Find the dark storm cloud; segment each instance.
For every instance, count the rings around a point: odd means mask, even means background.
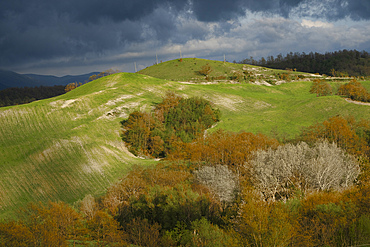
[[[339,20],[347,17],[353,20],[370,20],[370,1],[366,0],[222,0],[113,0],[106,1],[98,0],[2,0],[0,4],[0,67],[12,68],[32,64],[51,61],[56,64],[103,58],[108,55],[132,52],[133,47],[143,47],[139,49],[157,50],[166,45],[184,44],[191,40],[204,41],[213,37],[222,36],[238,26],[238,17],[244,17],[249,14],[260,14],[264,16],[281,16],[287,18],[293,15],[325,18],[329,20]],[[261,42],[279,38],[278,32],[272,27],[265,27],[270,31],[255,37]]]
[[[211,21],[228,20],[243,15],[246,11],[263,13],[268,15],[271,14],[276,14],[288,18],[292,11],[296,14],[315,17],[326,18],[329,20],[338,20],[348,17],[354,20],[370,20],[370,0],[256,0],[236,0],[232,1],[216,0],[203,0],[199,1],[193,0],[192,5],[195,16],[202,21]]]
[[[354,20],[369,20],[370,18],[370,1],[366,0],[353,0],[349,1],[339,1],[339,4],[335,5],[337,9],[335,13],[337,14],[333,17],[336,19],[341,19],[344,17],[342,16],[347,16]]]
[[[264,12],[278,14],[287,17],[289,14],[291,9],[298,6],[304,0],[257,0],[259,1],[251,0],[236,0],[232,1],[216,0],[204,0],[200,1],[193,1],[192,3],[194,12],[198,19],[202,21],[213,21],[226,20],[234,18],[239,16],[244,15],[246,10],[253,12]]]
[[[366,0],[362,0],[364,1],[349,1],[348,3],[347,10],[345,7],[344,12],[346,11],[348,12],[350,17],[355,20],[366,19],[370,19],[370,1]]]
[[[297,13],[304,16],[309,16],[319,18],[324,18],[328,20],[338,20],[343,19],[347,17],[351,19],[356,21],[363,20],[370,20],[370,1],[366,0],[314,0],[310,1],[306,0],[298,7]]]
[[[130,20],[134,21],[139,20],[153,12],[156,9],[162,6],[167,6],[172,8],[172,10],[176,10],[183,9],[186,4],[186,1],[172,1],[150,0],[111,0],[107,1],[95,0],[90,1],[84,0],[79,0],[77,1],[73,1],[67,6],[64,9],[65,12],[71,13],[76,20],[84,22],[90,22],[94,23],[102,19],[110,19],[116,22],[119,22],[125,20]],[[75,7],[71,9],[70,5],[74,5]]]

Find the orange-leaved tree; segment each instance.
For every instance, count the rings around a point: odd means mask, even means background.
[[[68,205],[62,202],[50,202],[46,205],[40,203],[36,204],[31,204],[20,212],[19,217],[19,221],[11,221],[4,224],[0,224],[0,245],[5,244],[5,246],[68,246],[67,240],[72,241],[82,239],[86,232],[82,221],[82,217],[72,208]]]
[[[309,92],[313,94],[316,94],[317,98],[319,96],[327,96],[332,94],[332,89],[329,83],[328,83],[324,81],[319,79],[316,79],[314,80]]]
[[[69,83],[65,88],[65,91],[66,93],[73,90],[74,89],[82,85],[82,83],[74,82],[73,83]]]
[[[370,135],[370,126],[369,122],[365,120],[357,121],[352,117],[335,116],[326,120],[322,123],[315,124],[306,128],[304,128],[300,138],[302,140],[309,143],[313,143],[319,139],[326,139],[337,144],[351,154],[362,155],[366,156],[370,155],[369,139]]]
[[[355,79],[354,79],[350,81],[350,82],[340,86],[338,90],[337,94],[343,96],[350,98],[350,99],[359,101],[368,102],[370,101],[370,94],[366,89],[366,88],[362,86],[360,82],[359,82]]]
[[[169,160],[185,160],[200,164],[206,163],[216,165],[218,164],[227,165],[234,168],[243,166],[250,158],[253,151],[260,149],[266,149],[270,147],[276,148],[280,143],[276,140],[268,137],[262,134],[254,134],[245,132],[235,133],[223,130],[219,130],[206,136],[199,137],[190,143],[178,143],[174,151],[168,157]]]

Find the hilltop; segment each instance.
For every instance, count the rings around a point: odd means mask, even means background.
[[[297,81],[308,80],[319,77],[308,73],[297,72],[282,70],[271,69],[257,66],[216,61],[194,58],[186,58],[182,59],[177,59],[157,64],[139,71],[138,73],[162,79],[177,81],[181,82],[198,83],[235,83],[246,82],[256,84],[263,84],[269,86],[284,83],[288,81]]]
[[[171,60],[151,67],[136,74],[130,73],[120,73],[101,78],[86,84],[58,97],[33,102],[25,105],[0,108],[0,158],[0,196],[1,216],[9,215],[16,209],[31,201],[61,200],[72,204],[88,194],[97,195],[101,194],[127,172],[133,164],[148,165],[158,161],[141,159],[130,154],[125,148],[120,136],[120,122],[135,110],[150,111],[155,104],[159,103],[167,90],[172,90],[184,97],[200,96],[210,101],[221,110],[221,121],[211,131],[222,129],[237,132],[243,130],[254,133],[263,133],[271,136],[291,138],[298,134],[301,128],[319,122],[336,115],[352,115],[357,119],[370,119],[370,106],[353,104],[338,96],[317,97],[309,92],[311,81],[315,76],[302,73],[268,69],[260,67],[197,59]],[[216,79],[208,82],[204,76],[196,74],[206,63],[213,69],[209,76],[218,77],[245,71],[255,79],[254,83],[240,82],[234,79]],[[299,79],[282,80],[275,77],[286,74]],[[334,89],[343,82],[330,81]],[[255,85],[263,80],[270,85]],[[370,82],[361,82],[365,87],[370,88]]]

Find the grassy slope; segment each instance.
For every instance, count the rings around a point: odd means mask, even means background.
[[[132,74],[118,74],[101,79],[82,86],[64,95],[55,98],[34,102],[30,104],[0,109],[0,204],[2,213],[6,213],[31,201],[63,200],[71,203],[89,194],[97,194],[103,192],[105,188],[122,176],[130,164],[152,162],[131,157],[125,150],[119,136],[120,126],[119,121],[134,109],[149,107],[153,100],[161,100],[148,90],[143,90],[146,81],[143,77]],[[164,84],[161,80],[150,79],[150,84],[154,87]],[[118,107],[121,117],[109,113]]]
[[[149,111],[152,106],[160,101],[166,90],[173,90],[186,97],[201,96],[208,99],[222,110],[222,120],[213,130],[220,128],[235,131],[243,130],[268,134],[277,133],[285,133],[290,136],[297,134],[302,126],[307,126],[337,114],[347,115],[351,114],[358,118],[370,119],[370,106],[363,106],[348,103],[338,96],[318,97],[308,93],[311,82],[294,82],[271,87],[248,84],[231,84],[227,83],[211,84],[189,84],[152,78],[145,75],[122,73],[103,78],[84,85],[64,95],[55,98],[34,102],[28,105],[0,108],[0,203],[2,216],[7,215],[19,207],[30,201],[62,200],[71,203],[82,198],[87,194],[100,194],[111,184],[124,174],[131,165],[137,163],[143,164],[155,162],[135,158],[126,152],[119,136],[120,127],[119,122],[131,112],[138,109]],[[370,85],[367,81],[366,86]]]
[[[210,100],[224,110],[222,120],[215,129],[221,128],[236,131],[242,130],[273,135],[292,137],[300,132],[301,128],[317,122],[321,122],[331,116],[339,114],[344,115],[352,115],[358,119],[362,118],[369,119],[369,106],[361,106],[347,103],[344,99],[337,96],[317,97],[309,93],[312,81],[297,81],[270,87],[245,83],[237,84],[224,83],[205,85],[200,83],[195,85],[185,84],[182,88],[193,88],[200,95]],[[282,70],[276,70],[263,68],[256,66],[228,63],[192,58],[186,58],[181,62],[177,59],[149,67],[139,72],[154,77],[182,82],[201,82],[205,78],[197,73],[203,65],[209,64],[212,69],[210,76],[231,75],[235,72],[249,71],[256,80],[278,80],[275,75],[289,72]],[[348,81],[330,82],[335,92],[339,86]],[[308,73],[290,72],[292,76],[302,74],[308,79],[315,79],[315,77],[310,78]],[[370,91],[370,81],[361,83]]]
[[[248,68],[249,71],[253,71],[253,69],[259,69],[262,67],[247,65],[230,63],[226,62],[215,61],[203,59],[193,58],[184,58],[181,63],[179,59],[178,59],[165,62],[154,65],[144,69],[138,72],[138,73],[151,76],[157,78],[169,80],[180,81],[204,81],[204,76],[200,75],[199,72],[203,66],[208,64],[212,70],[209,76],[213,77],[224,76],[231,76],[235,71],[243,72],[242,68]],[[286,73],[287,71],[263,68],[263,75],[269,76],[274,74],[283,72]],[[304,74],[297,72],[291,72],[294,74]]]
[[[370,119],[370,106],[362,106],[348,103],[343,99],[338,96],[318,97],[308,93],[310,88],[311,82],[294,82],[271,87],[248,84],[222,84],[200,85],[194,85],[178,86],[187,96],[200,95],[215,103],[222,111],[222,120],[215,129],[221,128],[237,132],[243,130],[255,133],[262,133],[270,135],[278,134],[293,137],[298,134],[303,126],[308,126],[317,122],[321,122],[329,117],[339,114],[344,115],[352,115],[356,118]]]

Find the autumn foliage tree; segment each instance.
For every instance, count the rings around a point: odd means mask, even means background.
[[[92,81],[106,76],[118,73],[119,71],[117,70],[109,69],[104,71],[103,71],[98,74],[93,75],[89,77],[89,81]]]
[[[363,171],[370,168],[368,159],[370,138],[370,127],[368,121],[336,116],[318,124],[305,128],[294,144],[290,143],[283,145],[276,140],[265,135],[244,132],[235,133],[223,130],[210,132],[204,131],[218,121],[221,114],[209,102],[199,98],[184,99],[172,92],[168,92],[161,103],[155,106],[152,113],[134,111],[122,124],[123,130],[122,137],[129,149],[135,154],[150,157],[166,157],[156,165],[132,165],[119,181],[108,188],[105,194],[97,198],[91,195],[74,204],[78,209],[61,202],[31,204],[18,215],[18,220],[0,221],[0,246],[70,246],[74,245],[121,246],[341,246],[360,246],[370,243],[370,176]],[[357,180],[361,168],[362,177]]]
[[[126,240],[125,242],[126,237],[124,231],[122,231],[121,227],[117,221],[113,217],[107,213],[100,210],[95,213],[93,217],[87,220],[87,224],[88,232],[90,236],[91,240],[92,240],[98,244],[98,246],[123,246],[127,245]]]
[[[352,117],[334,116],[323,122],[304,128],[300,137],[301,140],[309,143],[313,143],[319,139],[326,139],[331,142],[335,142],[340,147],[352,154],[368,156],[370,151],[369,144],[370,127],[369,122],[365,120],[357,121]]]
[[[368,189],[362,190],[358,188],[352,188],[352,189],[336,192],[314,193],[309,195],[300,201],[296,211],[297,215],[297,223],[296,227],[297,237],[293,240],[293,245],[298,246],[359,246],[368,244],[370,240],[370,216],[367,209],[364,209],[359,202],[365,199],[364,195],[359,195],[358,192],[364,193],[368,195]]]
[[[38,204],[31,204],[21,212],[19,222],[11,221],[5,224],[0,224],[0,245],[3,238],[7,244],[6,246],[68,246],[67,240],[74,240],[81,239],[81,235],[84,231],[84,227],[82,221],[82,217],[73,209],[67,204],[60,202],[51,202],[46,205],[40,203]]]
[[[73,90],[74,89],[82,85],[82,83],[74,82],[73,83],[69,83],[65,88],[65,91],[66,93]]]
[[[316,94],[317,98],[319,96],[327,96],[332,94],[332,89],[329,83],[328,83],[324,81],[319,79],[316,79],[314,80],[309,92],[313,94]]]
[[[295,225],[294,221],[290,216],[289,208],[286,205],[278,203],[270,203],[264,200],[260,193],[252,188],[246,187],[242,193],[243,202],[240,206],[238,216],[235,221],[235,227],[238,231],[241,239],[246,246],[289,246],[295,236]]]
[[[182,168],[176,168],[172,169],[163,167],[159,166],[151,168],[145,168],[136,166],[117,183],[110,187],[103,199],[103,205],[113,216],[118,214],[122,215],[126,213],[124,211],[133,199],[138,199],[141,195],[146,193],[149,187],[157,185],[158,186],[162,186],[171,187],[183,182],[190,177],[190,172]]]
[[[121,122],[124,129],[122,134],[122,138],[126,143],[128,148],[133,154],[137,155],[141,154],[148,155],[152,155],[158,157],[160,153],[164,150],[162,138],[156,134],[161,128],[160,124],[157,120],[153,118],[152,114],[148,113],[135,111],[129,115],[129,118]]]
[[[253,151],[260,149],[266,149],[270,147],[276,148],[279,144],[277,140],[268,137],[262,134],[254,134],[245,132],[235,133],[223,130],[219,130],[208,135],[199,137],[190,143],[178,143],[174,151],[168,157],[169,160],[186,160],[198,164],[208,164],[215,165],[220,164],[229,166],[233,170],[241,168],[250,158]]]
[[[354,100],[365,102],[370,102],[370,94],[366,89],[366,88],[361,85],[361,83],[354,79],[348,83],[341,85],[338,90],[337,94],[351,99]]]

